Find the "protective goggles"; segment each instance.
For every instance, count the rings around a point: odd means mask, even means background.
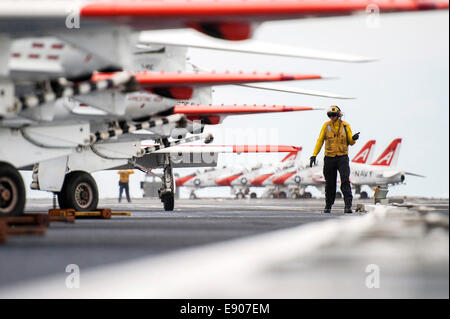
[[[330,112],[326,114],[329,116],[327,117],[335,117],[339,116],[339,113],[337,112]]]

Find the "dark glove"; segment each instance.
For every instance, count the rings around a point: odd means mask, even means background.
[[[316,156],[311,156],[310,159],[310,167],[311,167],[316,164]]]
[[[360,132],[357,133],[352,136],[352,139],[355,141],[359,139],[359,136]]]

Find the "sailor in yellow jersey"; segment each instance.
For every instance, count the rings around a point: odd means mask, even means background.
[[[349,124],[341,120],[342,112],[338,106],[332,105],[326,113],[330,120],[323,125],[313,153],[310,159],[310,166],[316,163],[316,157],[320,151],[325,140],[325,152],[323,172],[326,182],[325,190],[326,202],[324,213],[330,213],[336,197],[337,171],[339,170],[341,182],[341,190],[344,197],[345,206],[344,213],[352,213],[352,196],[351,187],[349,179],[350,173],[350,169],[348,153],[348,145],[354,145],[359,136],[359,132],[353,135]]]
[[[134,171],[132,170],[119,170],[118,173],[120,175],[119,184],[119,196],[118,201],[120,204],[123,190],[125,190],[126,195],[127,199],[128,202],[132,202],[131,201],[129,193],[129,175],[134,174]]]

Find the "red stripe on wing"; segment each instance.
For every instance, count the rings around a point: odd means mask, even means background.
[[[233,152],[238,153],[248,153],[269,152],[296,152],[300,150],[301,148],[293,146],[281,145],[233,145]]]
[[[222,114],[239,114],[260,113],[281,112],[302,111],[313,110],[313,107],[296,106],[274,105],[207,105],[195,105],[183,104],[181,105],[176,105],[173,112],[176,114],[180,113],[188,115],[205,115],[203,116]]]
[[[322,79],[322,76],[315,74],[301,74],[265,73],[260,73],[254,72],[250,73],[238,72],[234,73],[228,72],[221,73],[213,72],[162,72],[141,72],[135,73],[135,77],[138,83],[144,87],[161,87],[187,85],[204,85],[227,84],[235,83],[281,81],[302,80]],[[98,73],[93,76],[94,80],[107,79],[114,75],[112,74]]]
[[[286,1],[281,0],[273,1],[267,0],[265,1],[174,1],[170,2],[160,1],[109,1],[87,4],[81,8],[80,13],[82,17],[104,18],[102,17],[120,18],[132,17],[151,18],[203,18],[209,21],[215,21],[219,18],[258,17],[272,18],[299,17],[309,14],[313,15],[342,14],[364,10],[370,5],[377,5],[380,11],[410,11],[448,8],[448,1],[427,1],[405,0],[378,1],[374,0],[363,0],[343,1],[339,0],[329,1],[320,0]]]

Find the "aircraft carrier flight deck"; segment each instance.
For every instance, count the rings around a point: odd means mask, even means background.
[[[448,215],[449,199],[410,199],[405,201],[408,205],[392,207],[392,211],[382,211],[370,200],[355,200],[355,204],[363,204],[373,210],[343,215],[343,200],[337,201],[331,214],[322,214],[323,200],[261,199],[216,199],[178,200],[174,212],[162,212],[159,200],[147,199],[133,199],[132,203],[118,203],[111,199],[100,200],[99,207],[108,207],[115,211],[130,211],[131,216],[114,216],[110,219],[77,219],[75,223],[51,223],[45,235],[9,236],[7,242],[0,246],[0,294],[3,298],[81,297],[196,298],[368,298],[389,297],[448,298]],[[46,212],[53,206],[50,199],[32,199],[27,202],[27,213]],[[68,276],[68,265],[76,265],[80,275],[79,289],[68,289],[65,282]],[[371,289],[369,277],[375,269],[380,276],[377,289]]]

